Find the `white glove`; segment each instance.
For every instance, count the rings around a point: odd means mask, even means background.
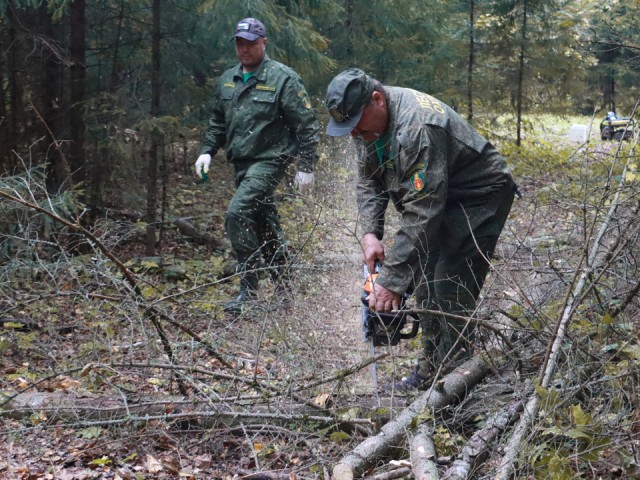
[[[195,164],[196,174],[198,176],[200,176],[202,172],[206,173],[208,172],[211,160],[211,154],[201,154],[198,158]]]
[[[313,185],[314,181],[314,173],[309,173],[298,171],[294,179],[294,187],[303,193],[304,192],[310,190]]]

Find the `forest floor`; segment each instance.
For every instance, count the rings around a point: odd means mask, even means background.
[[[165,330],[175,353],[173,365],[185,366],[184,374],[172,369],[155,329],[140,313],[140,299],[126,300],[116,278],[100,276],[109,269],[56,270],[55,291],[46,290],[42,278],[12,293],[10,317],[31,319],[38,327],[29,332],[3,330],[1,340],[0,392],[54,392],[87,399],[178,396],[181,381],[194,405],[204,406],[209,416],[187,422],[160,415],[127,421],[127,415],[88,419],[36,412],[25,418],[0,420],[0,478],[15,479],[236,479],[320,479],[340,457],[363,438],[356,432],[328,423],[303,421],[295,415],[300,402],[317,405],[319,416],[336,415],[336,409],[346,409],[346,419],[364,416],[358,405],[376,407],[370,366],[342,377],[345,371],[369,359],[372,354],[361,336],[360,295],[363,281],[361,253],[356,236],[355,177],[350,152],[341,144],[330,144],[321,154],[314,191],[300,196],[282,187],[280,211],[293,254],[295,299],[292,308],[283,308],[265,274],[256,306],[236,317],[222,313],[220,306],[237,292],[237,278],[228,276],[233,261],[223,229],[225,207],[234,192],[229,165],[217,156],[207,184],[193,184],[190,159],[176,162],[176,180],[168,192],[167,219],[184,218],[215,238],[215,246],[197,246],[172,228],[165,231],[161,244],[162,269],[156,270],[144,258],[142,241],[134,236],[114,244],[114,252],[144,279],[143,299],[212,344],[218,355],[214,356],[169,324]],[[520,247],[544,244],[564,234],[563,210],[537,204],[535,192],[550,181],[543,172],[518,179],[524,198],[516,201],[498,248],[493,269],[479,305],[488,315],[518,296],[518,288],[526,290],[531,271]],[[464,417],[455,429],[445,422],[437,430],[438,453],[442,456],[454,454],[466,440],[466,428],[492,399],[490,381],[466,411],[460,407],[449,415]],[[419,346],[417,339],[378,351],[390,354],[377,363],[380,383],[410,372]],[[519,352],[535,376],[541,351]],[[478,349],[483,349],[496,338],[480,331]],[[166,278],[169,269],[183,273],[176,281]],[[240,412],[253,414],[241,420],[229,421]],[[494,387],[506,378],[496,377]]]

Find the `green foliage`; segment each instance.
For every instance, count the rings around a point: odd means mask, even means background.
[[[219,73],[225,67],[236,62],[234,46],[229,40],[233,34],[236,22],[241,18],[252,16],[261,19],[266,26],[269,39],[268,54],[274,59],[287,64],[300,73],[313,96],[325,85],[329,72],[336,68],[335,61],[326,53],[330,45],[327,36],[322,33],[323,22],[329,22],[341,17],[343,8],[340,2],[333,0],[322,2],[276,2],[257,0],[247,4],[230,0],[216,1],[207,0],[200,2],[201,22],[198,26],[199,30],[209,41],[205,45],[214,46],[217,51],[209,49],[203,51],[205,58],[216,59],[209,64]],[[226,59],[221,63],[220,58]]]
[[[587,2],[586,14],[589,22],[580,29],[581,41],[585,52],[597,59],[590,67],[589,84],[592,92],[591,99],[593,104],[603,111],[615,109],[619,115],[630,113],[637,101],[638,91],[636,77],[640,62],[637,55],[636,40],[638,30],[640,26],[640,5],[636,2]]]
[[[555,454],[543,454],[538,460],[535,465],[539,472],[538,476],[535,478],[551,478],[559,480],[571,480],[575,478],[575,475],[570,466],[570,460],[567,458],[561,457]]]
[[[330,434],[329,437],[330,440],[335,443],[344,443],[350,440],[350,436],[348,433],[341,431],[337,431]]]
[[[0,204],[0,277],[15,278],[20,276],[27,277],[33,274],[33,267],[37,268],[38,260],[34,261],[35,256],[48,261],[60,254],[64,254],[65,243],[73,243],[75,234],[45,214],[15,201],[11,201],[3,198]],[[46,190],[44,166],[38,166],[21,175],[0,178],[0,190],[17,199],[41,206],[42,209],[64,219],[74,221],[83,209],[79,199],[80,189],[69,189],[50,196]]]
[[[476,90],[484,93],[479,99],[485,107],[491,105],[493,111],[504,110],[511,112],[517,107],[519,88],[523,88],[523,108],[525,113],[539,113],[546,112],[563,113],[572,106],[572,95],[582,96],[581,81],[585,76],[585,60],[575,49],[576,35],[573,26],[582,17],[573,9],[571,2],[542,0],[508,0],[480,6],[477,16],[476,34],[483,49],[478,53],[484,60],[476,73]],[[525,56],[521,65],[521,54]]]
[[[543,419],[540,434],[542,438],[528,453],[530,465],[536,469],[536,478],[574,478],[574,467],[579,465],[597,461],[600,455],[611,447],[612,439],[604,433],[602,420],[584,409],[583,405],[577,404],[566,406],[566,398],[561,391],[555,388],[545,389],[536,385],[536,392],[539,396],[540,406],[540,413]]]
[[[459,450],[464,444],[465,440],[461,435],[451,432],[446,428],[442,426],[435,427],[433,438],[435,447],[438,454],[446,456],[450,455],[455,456]]]
[[[568,166],[570,157],[573,152],[573,148],[568,146],[563,147],[552,141],[543,140],[524,141],[519,148],[514,142],[501,142],[500,147],[500,152],[507,158],[516,178],[524,177],[532,175],[538,175],[544,172],[548,173],[556,171],[563,170]]]
[[[89,462],[89,465],[97,467],[112,465],[113,461],[109,458],[106,456],[102,456],[102,457],[94,459]]]
[[[99,438],[102,433],[103,433],[103,429],[100,427],[95,426],[97,427],[89,427],[81,430],[77,433],[82,437],[88,439],[92,439]]]

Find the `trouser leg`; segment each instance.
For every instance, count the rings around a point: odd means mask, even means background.
[[[265,216],[264,221],[259,224],[258,237],[262,245],[261,250],[262,257],[268,270],[271,280],[275,282],[287,276],[289,264],[288,259],[288,251],[286,238],[280,224],[280,218],[274,204],[273,209],[269,208],[265,208]]]
[[[490,267],[489,263],[511,207],[513,196],[512,184],[508,185],[492,194],[483,205],[466,206],[456,204],[447,209],[440,241],[441,248],[436,252],[431,250],[423,264],[423,277],[422,286],[417,283],[416,298],[422,308],[441,311],[442,315],[434,313],[424,315],[421,323],[423,330],[423,347],[424,351],[419,367],[426,369],[430,361],[438,367],[445,360],[464,358],[471,353],[475,324],[468,319],[472,313]]]
[[[433,313],[422,313],[420,316],[421,334],[421,343],[422,349],[418,357],[417,372],[421,377],[428,378],[436,371],[436,356],[437,342],[440,337],[441,322],[437,315]],[[425,254],[426,258],[422,264],[414,279],[415,288],[414,293],[418,309],[435,311],[437,308],[437,303],[436,294],[434,286],[434,276],[435,270],[439,257],[439,250],[433,249]]]
[[[274,192],[285,171],[286,163],[280,160],[265,160],[248,165],[236,167],[236,192],[229,205],[225,221],[225,227],[233,248],[238,256],[249,259],[253,263],[257,265],[262,254],[269,264],[275,257],[286,257],[286,239],[281,227],[274,196]]]
[[[286,241],[281,227],[274,197],[274,192],[284,173],[286,163],[280,160],[264,160],[259,162],[236,166],[236,191],[229,205],[225,221],[225,227],[233,249],[236,253],[238,261],[238,271],[241,275],[240,288],[240,295],[225,306],[227,311],[238,311],[245,302],[254,297],[258,286],[258,269],[261,255],[268,255],[267,263],[271,262],[276,254],[285,255]]]
[[[439,327],[438,336],[436,343],[435,359],[438,364],[453,358],[466,358],[471,354],[475,325],[469,318],[474,310],[475,305],[489,268],[489,262],[483,257],[489,253],[486,249],[483,256],[477,250],[464,255],[451,257],[447,255],[441,255],[440,260],[436,266],[434,286],[437,303],[436,308],[444,313],[437,316]],[[495,241],[490,242],[495,246]]]
[[[428,253],[430,258],[426,265],[422,283],[416,287],[416,300],[420,308],[432,311],[421,315],[422,343],[423,350],[418,362],[418,371],[423,377],[434,372],[444,361],[469,356],[475,325],[467,320],[475,308],[475,303],[487,273],[489,264],[481,255],[471,252],[466,256],[449,256],[440,251],[433,251]]]

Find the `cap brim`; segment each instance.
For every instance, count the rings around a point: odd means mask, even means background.
[[[343,122],[337,122],[331,117],[328,124],[326,131],[327,135],[332,136],[342,136],[350,134],[356,126],[362,117],[363,111],[361,111],[349,119]]]
[[[240,32],[236,34],[235,34],[232,40],[239,37],[250,41],[254,41],[262,37],[259,35],[247,32]]]

